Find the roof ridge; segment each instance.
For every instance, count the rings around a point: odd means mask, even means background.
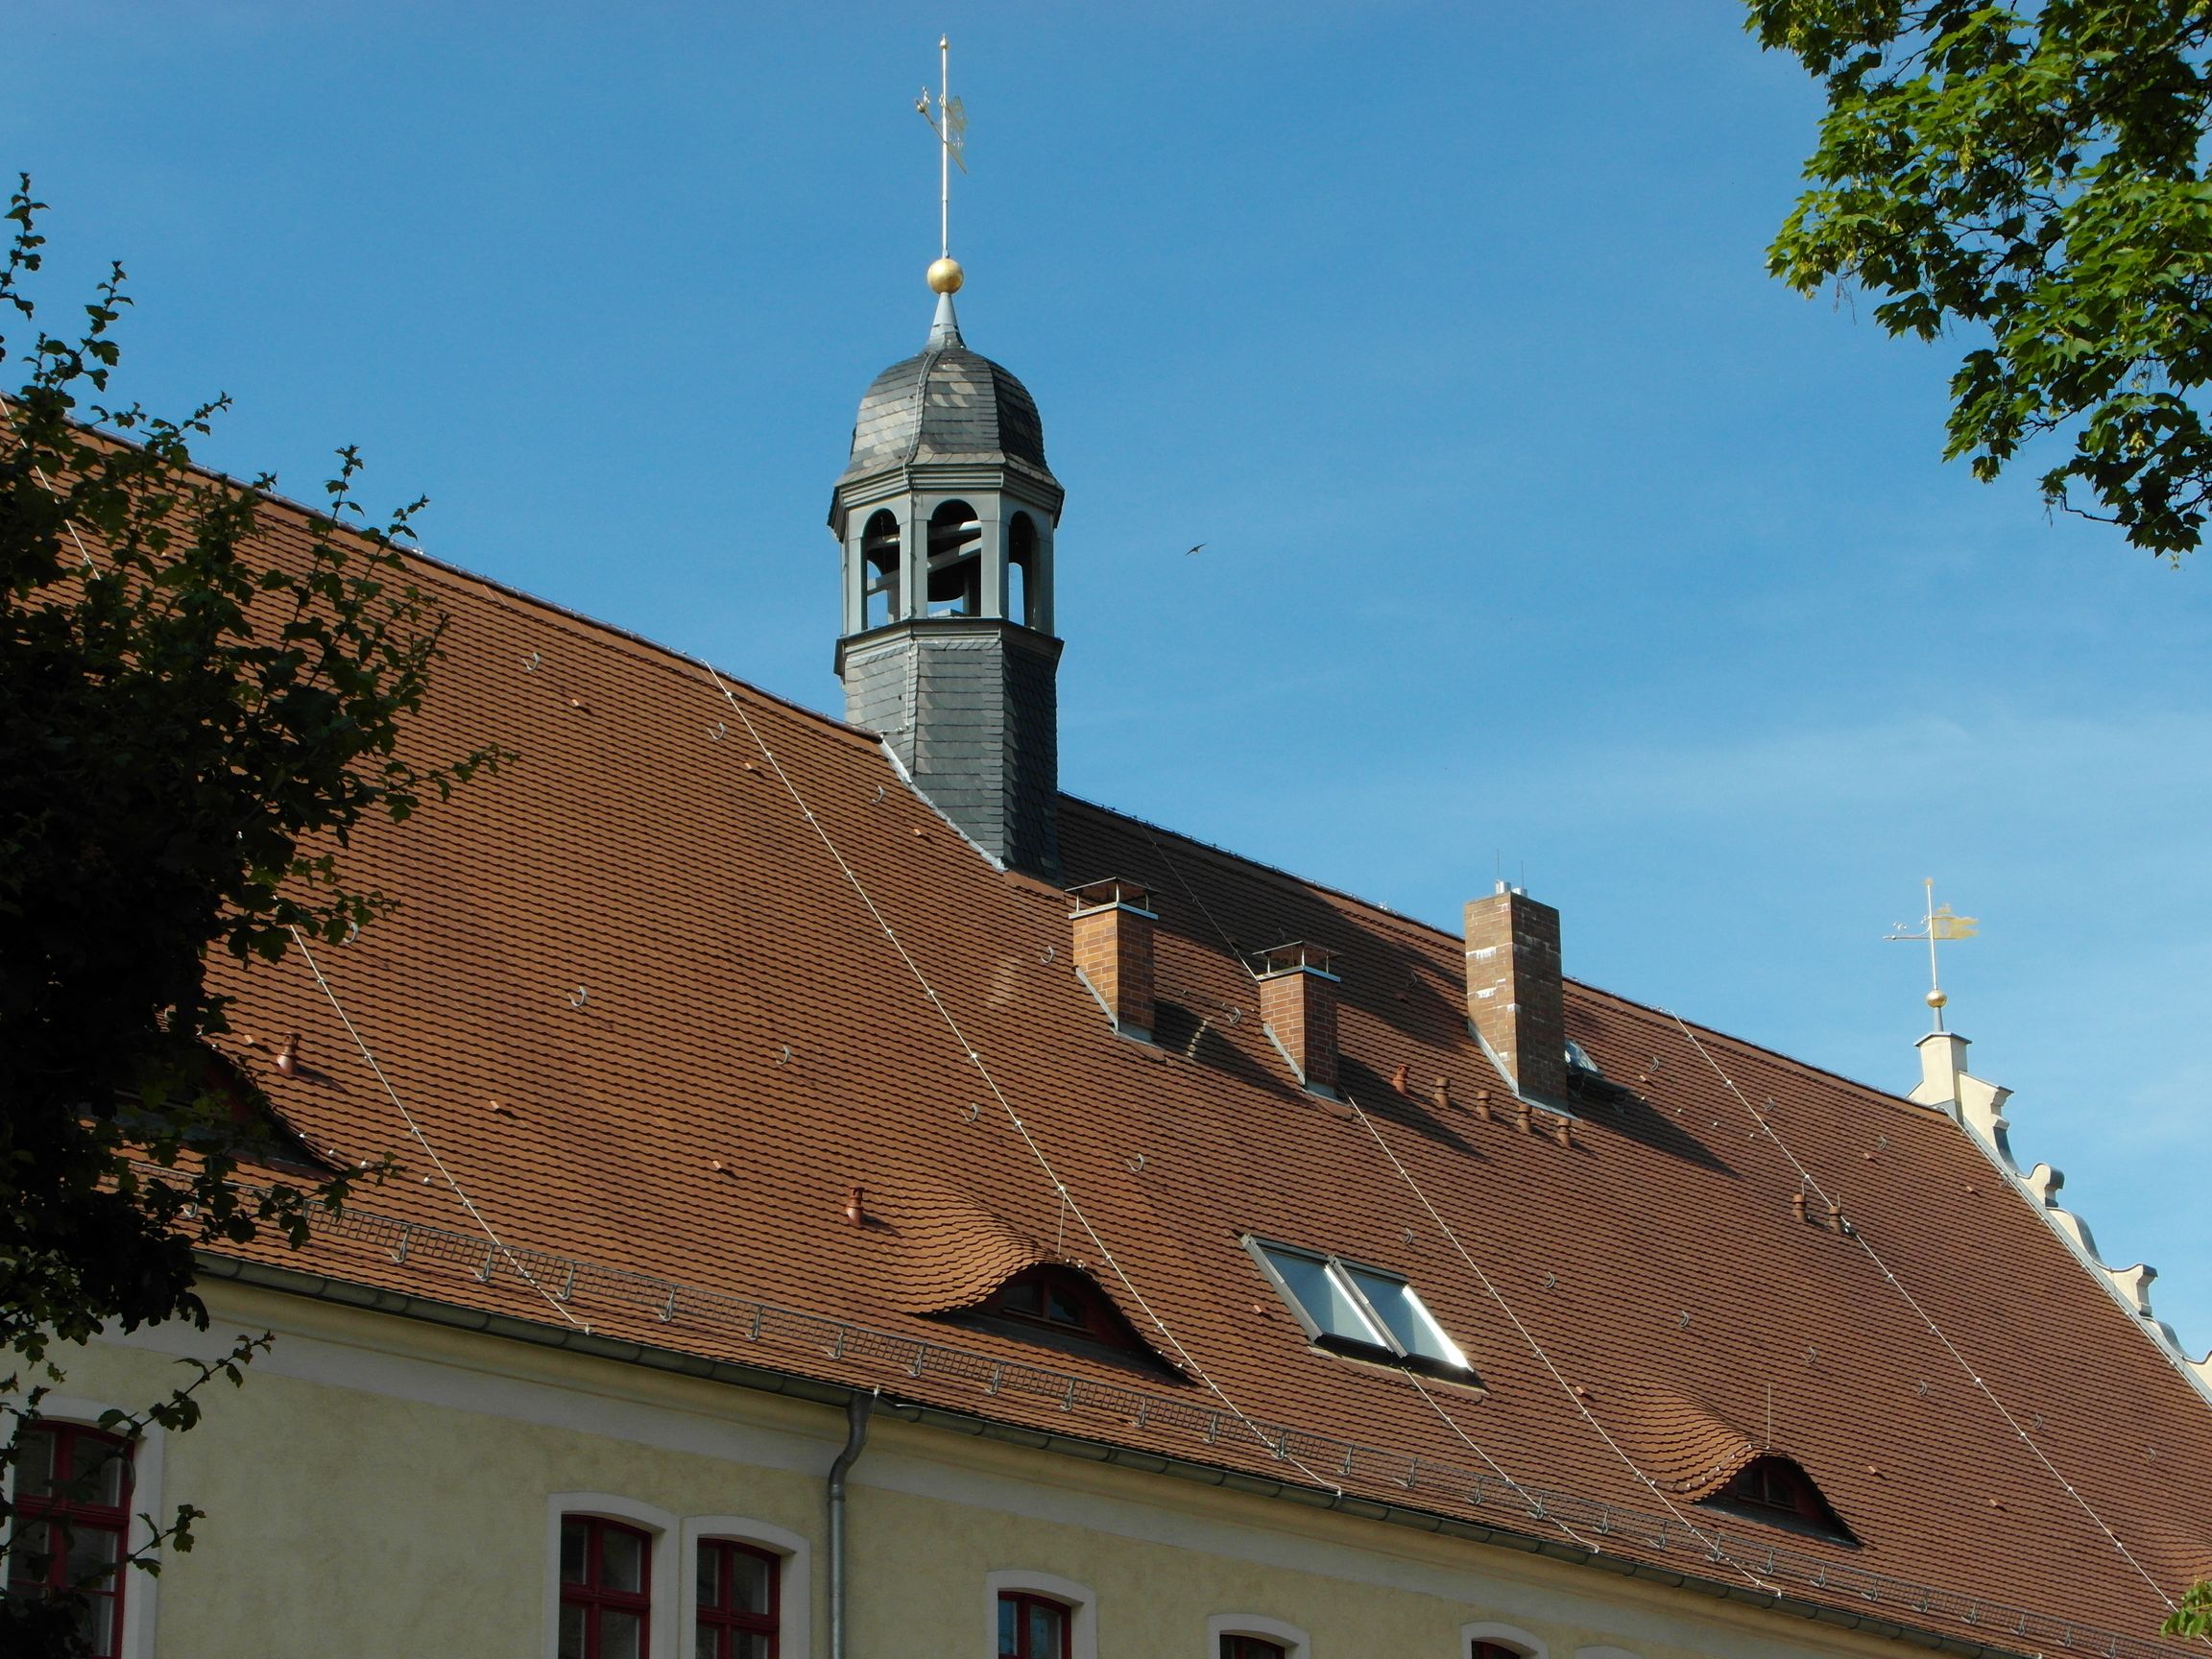
[[[929,380],[934,370],[949,347],[938,342],[933,335],[930,342],[919,356],[920,368],[915,377],[912,393],[913,402],[913,433],[907,445],[903,464],[909,468],[915,464],[921,449],[924,423],[927,417]]]
[[[669,669],[709,668],[733,688],[847,735],[863,739],[872,746],[880,744],[880,733],[772,691],[733,672],[726,671],[709,659],[664,643],[646,635],[590,615],[501,580],[458,566],[415,547],[399,547],[400,555],[527,609],[544,613],[613,641],[637,648]],[[711,683],[701,682],[711,692]]]
[[[1171,836],[1199,852],[1254,870],[1284,878],[1306,887],[1345,900],[1363,908],[1376,911],[1392,920],[1448,940],[1456,937],[1438,926],[1350,891],[1154,822],[1118,808],[1063,790],[1060,797],[1154,833]]]
[[[1569,976],[1569,981],[1587,993],[1627,1008],[1684,1023],[1704,1036],[1797,1070],[1879,1097],[1884,1103],[1897,1105],[1918,1115],[1929,1111],[1900,1093],[1801,1058],[1707,1023],[1687,1020],[1674,1010],[1659,1004],[1642,1002],[1633,998]]]
[[[582,626],[585,630],[640,648],[673,665],[720,667],[631,629],[590,615],[503,580],[471,570],[431,554],[413,539],[385,541],[317,507],[195,459],[186,461],[186,470],[307,520],[321,520],[331,525],[333,534],[373,546],[383,545],[401,557],[520,605]],[[880,743],[880,734],[769,690],[734,673],[723,673],[722,679],[757,698],[842,733]],[[94,424],[72,421],[72,426],[96,442],[142,451],[144,445],[120,433]]]
[[[1062,798],[1155,834],[1170,836],[1203,854],[1251,870],[1277,877],[1343,901],[1402,926],[1456,946],[1463,943],[1460,935],[1438,925],[1363,896],[1105,805],[1062,790]],[[1901,1094],[1816,1064],[1704,1022],[1685,1021],[1703,1035],[1883,1098],[1886,1102],[1920,1111]],[[1626,1008],[1664,1019],[1679,1018],[1672,1009],[1602,987],[1574,975],[1562,974],[1564,982]]]

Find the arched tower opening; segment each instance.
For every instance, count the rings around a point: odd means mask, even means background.
[[[1038,537],[1034,519],[1026,512],[1017,512],[1012,518],[1008,531],[1006,616],[1029,628],[1043,627],[1037,605],[1039,591],[1035,577],[1035,567],[1038,556]]]
[[[955,499],[943,502],[933,510],[928,522],[927,611],[930,616],[974,616],[983,614],[983,526],[967,501]]]
[[[902,615],[901,531],[897,517],[887,509],[878,509],[868,517],[863,533],[861,550],[863,583],[861,626],[867,628],[884,626]]]

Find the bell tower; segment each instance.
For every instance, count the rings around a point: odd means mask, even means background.
[[[841,546],[842,623],[835,658],[851,722],[880,733],[927,800],[995,861],[1058,880],[1056,669],[1063,643],[1054,634],[1053,543],[1065,493],[1046,464],[1041,422],[1031,396],[1008,371],[965,347],[952,302],[964,276],[956,261],[941,256],[927,271],[937,306],[925,349],[879,373],[861,400],[847,466],[834,486],[829,522]]]

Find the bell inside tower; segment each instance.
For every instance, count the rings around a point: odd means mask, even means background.
[[[966,501],[952,500],[939,504],[929,518],[927,540],[927,614],[934,616],[972,616],[981,614],[983,528],[973,508]]]
[[[862,536],[861,554],[864,567],[863,626],[869,628],[885,625],[901,615],[901,534],[897,518],[889,510],[878,510],[868,518]]]

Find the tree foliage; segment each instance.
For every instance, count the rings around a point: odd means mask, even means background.
[[[267,476],[243,486],[194,468],[190,448],[225,399],[173,421],[107,400],[126,295],[117,266],[70,329],[42,325],[31,290],[44,243],[27,178],[10,201],[11,246],[0,287],[0,348],[24,378],[0,400],[0,1475],[9,1469],[68,1347],[104,1330],[208,1317],[194,1290],[194,1246],[245,1241],[270,1230],[300,1243],[314,1206],[340,1204],[359,1171],[325,1169],[249,1188],[232,1180],[242,1165],[283,1150],[283,1134],[250,1076],[219,1059],[209,1041],[226,1030],[226,999],[207,983],[209,952],[275,959],[300,935],[335,940],[374,918],[384,902],[347,883],[339,858],[351,830],[372,813],[399,820],[496,755],[421,769],[400,756],[401,725],[422,701],[444,619],[409,581],[399,551],[411,509],[368,525],[351,493],[359,457],[346,449],[324,506],[275,558],[265,528]],[[71,1652],[82,1597],[0,1597],[0,1651]],[[218,1376],[233,1382],[264,1339],[245,1337],[139,1412],[110,1414],[115,1432],[191,1426],[200,1386]],[[144,1520],[160,1542],[189,1548],[192,1510]],[[0,1553],[28,1547],[8,1535],[9,1503],[0,1499]]]
[[[2212,5],[2205,0],[2051,0],[2005,5],[1956,0],[1749,0],[1752,29],[1766,47],[1792,51],[1826,86],[1827,107],[1802,197],[1768,252],[1771,272],[1805,293],[1844,281],[1880,297],[1874,315],[1891,332],[1932,339],[1957,326],[1973,342],[1953,380],[1946,458],[1969,456],[1976,476],[1992,480],[2030,440],[2056,433],[2073,451],[2040,477],[2050,505],[2122,525],[2130,543],[2174,557],[2198,545],[2212,494],[2212,434],[2205,429],[2205,385],[2212,373],[2212,187],[2205,176],[2208,109],[2212,109]]]
[[[2176,1609],[2161,1625],[2162,1632],[2171,1635],[2212,1638],[2212,1582],[2199,1582],[2185,1592]]]

